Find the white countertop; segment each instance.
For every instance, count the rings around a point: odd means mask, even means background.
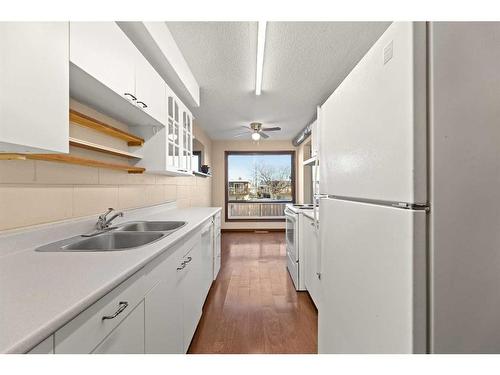
[[[40,342],[159,255],[183,238],[217,212],[220,207],[211,207],[180,209],[172,208],[169,204],[135,210],[125,212],[125,217],[116,221],[118,223],[136,220],[177,220],[188,221],[186,225],[172,234],[152,244],[135,249],[107,252],[35,252],[35,248],[48,242],[52,242],[75,235],[75,229],[81,235],[83,227],[90,230],[92,222],[90,218],[67,223],[47,225],[35,230],[23,230],[0,235],[0,353],[24,353]]]

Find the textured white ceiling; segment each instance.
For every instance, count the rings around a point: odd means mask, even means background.
[[[315,118],[316,106],[324,102],[388,26],[389,22],[268,22],[263,73],[262,96],[255,96],[255,81],[257,38],[257,22],[167,22],[168,26],[200,86],[201,95],[199,108],[191,108],[201,127],[214,139],[230,139],[241,131],[240,127],[254,121],[282,127],[282,132],[272,132],[272,139],[291,139],[306,125]]]

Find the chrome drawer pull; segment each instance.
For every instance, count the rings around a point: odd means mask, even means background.
[[[186,264],[192,261],[192,257],[189,257],[188,255],[187,260],[188,261],[185,261]]]
[[[124,93],[124,96],[129,96],[132,101],[136,101],[138,99],[132,94],[128,93]]]
[[[128,306],[128,302],[119,302],[119,307],[117,311],[112,315],[108,316],[104,316],[103,315],[102,320],[110,319],[113,319],[123,312]]]

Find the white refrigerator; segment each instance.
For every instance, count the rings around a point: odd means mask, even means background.
[[[319,226],[321,251],[320,268],[322,303],[319,311],[318,348],[320,353],[456,353],[500,352],[500,116],[500,23],[406,23],[392,24],[321,107],[319,116],[320,140],[320,163]]]

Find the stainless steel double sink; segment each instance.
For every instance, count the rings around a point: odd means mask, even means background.
[[[159,240],[181,228],[186,225],[186,221],[136,221],[122,224],[111,228],[101,233],[90,236],[77,236],[48,244],[37,248],[36,251],[45,252],[78,252],[115,251],[132,249],[147,245]]]

